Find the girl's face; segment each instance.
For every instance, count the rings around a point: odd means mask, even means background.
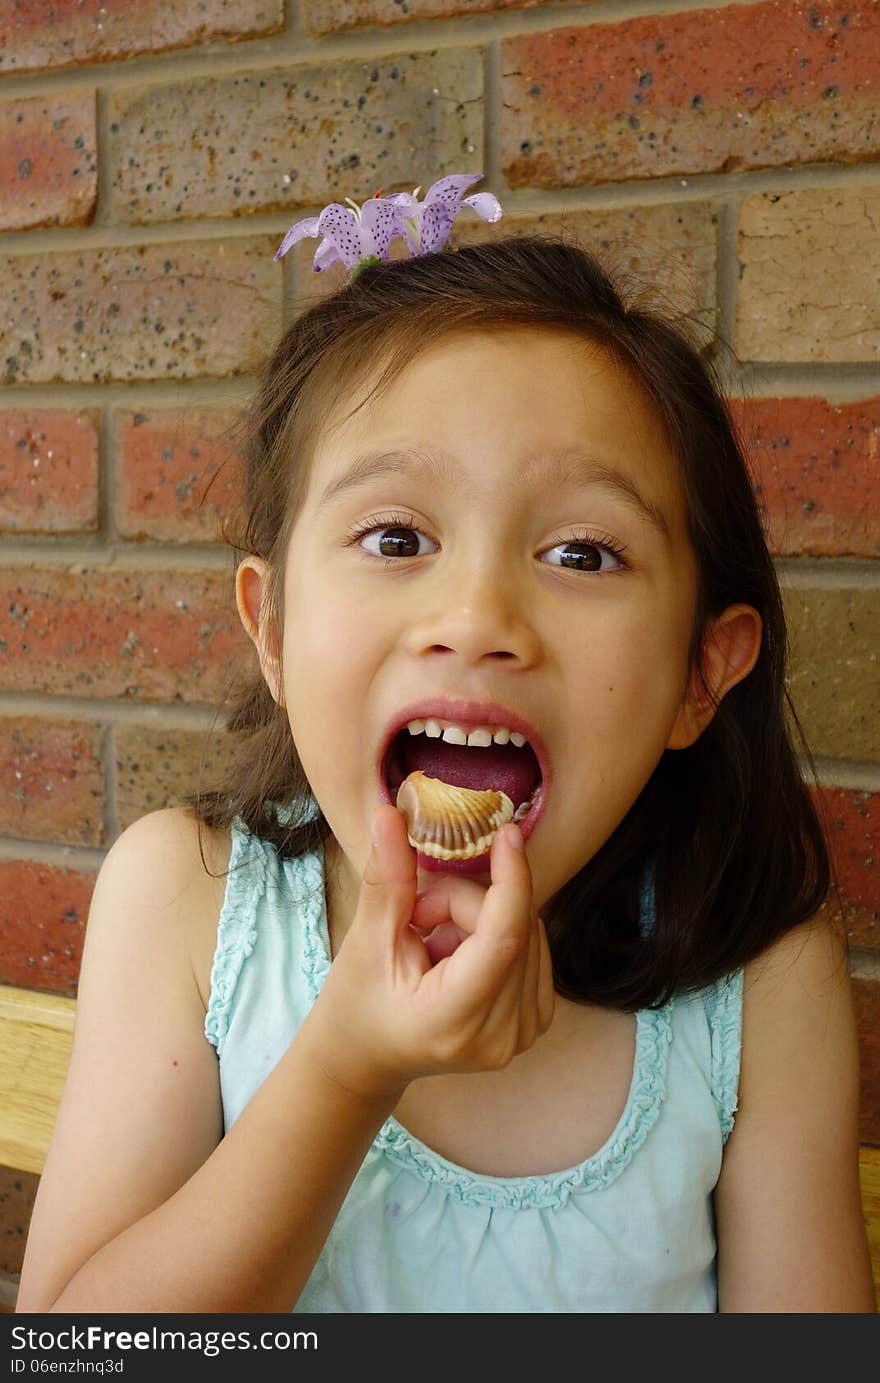
[[[376,760],[400,708],[431,697],[500,703],[538,730],[550,760],[544,810],[526,843],[538,910],[598,851],[637,798],[665,750],[690,743],[683,718],[697,577],[675,463],[649,401],[602,350],[560,329],[461,332],[429,347],[408,366],[387,391],[337,428],[331,416],[316,449],[306,498],[291,535],[284,588],[283,688],[292,734],[309,781],[333,832],[327,855],[338,871],[337,897],[354,903],[369,851],[371,814],[382,799]],[[393,470],[341,485],[365,453],[416,452]],[[620,483],[600,478],[600,468],[617,473]]]

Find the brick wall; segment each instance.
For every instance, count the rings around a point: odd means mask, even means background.
[[[506,209],[503,231],[569,228],[724,338],[740,364],[724,357],[791,623],[794,653],[790,690],[819,767],[839,894],[850,928],[863,1057],[862,1141],[880,1144],[880,875],[874,848],[880,832],[880,638],[880,234],[880,7],[872,0],[745,0],[700,8],[690,0],[645,0],[634,17],[627,1],[451,0],[59,0],[5,7],[0,20],[0,525],[0,982],[74,995],[93,879],[111,842],[136,816],[177,801],[198,773],[206,737],[233,662],[251,654],[232,602],[231,560],[218,539],[218,518],[239,492],[232,423],[260,358],[299,299],[313,292],[310,241],[278,265],[271,257],[290,221],[332,200],[423,185],[450,171],[481,170]],[[37,1177],[0,1169],[0,1303],[11,1303]],[[471,217],[459,241],[498,234]]]

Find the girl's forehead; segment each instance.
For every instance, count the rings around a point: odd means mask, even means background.
[[[501,486],[511,496],[584,492],[586,483],[602,487],[649,523],[666,544],[679,542],[687,521],[679,464],[670,450],[658,411],[632,376],[607,351],[574,333],[521,331],[504,335],[469,333],[456,340],[444,338],[418,354],[378,393],[370,397],[372,375],[361,383],[360,408],[329,419],[314,457],[309,510],[329,512],[347,496],[361,494],[369,483],[398,476],[433,494],[437,487],[467,502]]]
[[[426,426],[462,433],[472,428],[503,434],[506,426],[517,432],[554,433],[556,445],[564,445],[566,431],[576,437],[586,428],[616,431],[620,438],[637,433],[640,448],[647,429],[659,439],[662,432],[658,411],[632,372],[618,363],[607,348],[570,329],[516,325],[503,328],[457,330],[429,343],[409,358],[389,348],[350,379],[345,393],[329,408],[315,448],[315,458],[377,433]]]

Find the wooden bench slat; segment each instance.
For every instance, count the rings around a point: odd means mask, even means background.
[[[70,1059],[75,1011],[75,1000],[0,985],[0,1152],[0,1165],[39,1174],[43,1167]]]

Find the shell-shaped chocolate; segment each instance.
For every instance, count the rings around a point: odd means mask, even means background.
[[[494,832],[513,818],[514,804],[503,791],[491,789],[477,790],[447,783],[416,770],[408,775],[397,791],[396,805],[406,818],[409,843],[424,854],[442,860],[466,859],[488,852]]]

